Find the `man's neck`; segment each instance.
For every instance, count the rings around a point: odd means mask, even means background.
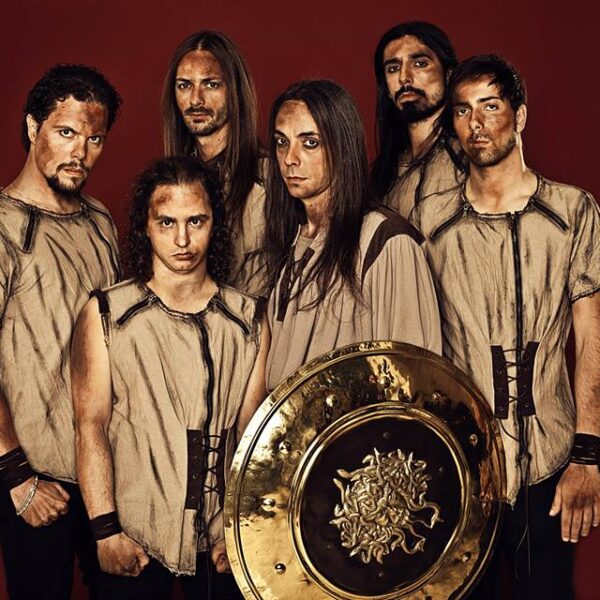
[[[511,153],[503,161],[496,165],[488,167],[480,167],[470,164],[470,173],[465,186],[466,195],[475,210],[481,213],[507,213],[517,212],[523,209],[537,188],[537,177],[526,167],[520,146],[516,146]]]
[[[228,139],[228,126],[226,123],[222,128],[210,135],[206,136],[196,136],[195,139],[197,153],[199,158],[204,162],[208,162],[213,159],[225,149]]]
[[[303,200],[307,221],[302,230],[302,234],[307,237],[314,238],[320,230],[328,226],[330,218],[329,207],[330,193],[327,191],[314,198],[307,200]]]
[[[182,312],[191,313],[197,313],[205,308],[218,289],[216,284],[204,268],[191,273],[181,274],[170,271],[161,263],[154,261],[153,268],[153,276],[147,285],[169,308]]]
[[[443,109],[443,107],[429,117],[420,121],[409,123],[407,127],[410,143],[410,155],[405,158],[412,161],[423,155],[432,145],[437,137],[433,135],[436,122],[440,116]]]
[[[32,159],[29,156],[24,167],[17,177],[8,185],[3,190],[4,193],[10,196],[18,199],[26,203],[52,212],[61,213],[68,213],[73,212],[80,207],[79,195],[73,196],[69,196],[61,194],[50,188],[45,178],[40,172],[32,163]]]

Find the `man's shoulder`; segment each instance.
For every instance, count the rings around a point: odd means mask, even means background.
[[[81,198],[82,203],[89,209],[94,213],[100,214],[104,216],[112,222],[112,217],[107,207],[95,197],[85,194]]]
[[[91,294],[99,298],[104,297],[108,304],[108,308],[112,316],[115,320],[119,319],[123,313],[133,306],[144,300],[149,294],[146,288],[133,279],[128,279],[101,290],[96,290]]]
[[[254,320],[260,320],[265,307],[265,301],[262,297],[258,297],[247,293],[228,285],[221,285],[218,300],[221,304],[233,314],[244,321],[249,327]]]
[[[558,218],[567,227],[577,220],[583,211],[591,209],[598,210],[598,206],[590,193],[583,189],[575,185],[557,182],[538,175],[538,188],[535,193],[533,199],[534,206],[551,217]]]
[[[411,215],[411,221],[415,223],[425,238],[428,239],[439,227],[452,218],[463,209],[464,204],[464,200],[462,196],[462,187],[460,185],[452,189],[442,192],[430,195],[425,198],[416,206]]]
[[[419,245],[424,241],[423,237],[417,229],[406,219],[394,210],[386,206],[382,205],[376,207],[365,215],[362,228],[361,235],[364,241],[372,245],[377,237],[382,244],[391,238],[400,235],[407,236]]]

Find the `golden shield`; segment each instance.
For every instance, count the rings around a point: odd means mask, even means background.
[[[225,530],[229,558],[239,587],[247,599],[309,600],[326,599],[397,599],[443,600],[463,597],[484,569],[499,528],[505,485],[504,462],[500,436],[490,408],[472,382],[447,360],[418,347],[392,342],[368,342],[340,348],[309,362],[279,386],[260,407],[245,432],[234,457],[225,500]]]

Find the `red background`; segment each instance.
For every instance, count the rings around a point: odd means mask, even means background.
[[[383,31],[404,20],[426,19],[441,26],[453,40],[460,58],[491,51],[504,54],[516,64],[529,84],[529,119],[524,139],[528,164],[549,178],[578,185],[598,196],[598,143],[600,115],[596,13],[591,2],[554,3],[550,0],[506,0],[499,2],[476,0],[431,0],[419,3],[346,0],[242,1],[93,0],[14,0],[2,8],[0,43],[2,86],[0,98],[0,185],[7,185],[21,168],[25,155],[19,141],[22,106],[28,89],[55,62],[80,62],[98,67],[117,86],[125,101],[122,113],[111,134],[86,189],[110,207],[122,233],[125,225],[127,195],[134,173],[162,152],[159,102],[162,80],[173,49],[187,34],[206,28],[221,30],[232,37],[248,60],[259,93],[262,136],[271,99],[292,81],[306,77],[330,77],[348,88],[358,102],[364,118],[371,151],[373,147],[374,80],[371,55]],[[600,596],[594,589],[594,568],[600,556],[600,533],[577,545],[577,600],[591,600]],[[0,581],[0,599],[6,595]]]

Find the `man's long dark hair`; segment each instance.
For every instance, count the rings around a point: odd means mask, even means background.
[[[279,274],[289,257],[298,226],[307,222],[303,202],[290,196],[278,167],[274,135],[276,116],[285,102],[296,101],[304,103],[315,121],[325,153],[330,180],[330,219],[324,247],[314,266],[303,280],[303,290],[310,282],[317,281],[318,295],[311,304],[321,302],[339,279],[357,296],[356,266],[363,215],[374,205],[368,175],[368,163],[364,130],[359,112],[353,99],[344,88],[328,80],[306,80],[293,84],[276,99],[271,110],[269,128],[270,157],[267,182],[266,226],[264,247],[271,287],[275,286]]]
[[[374,67],[377,87],[376,108],[376,130],[377,156],[372,166],[371,175],[375,192],[381,198],[389,192],[397,176],[399,160],[411,145],[406,124],[401,113],[389,96],[384,67],[384,51],[389,43],[407,35],[415,36],[435,53],[439,60],[446,76],[457,64],[456,53],[447,35],[435,25],[424,22],[407,22],[393,27],[382,36],[376,48],[374,58]],[[434,126],[433,137],[437,136],[442,127],[442,118]]]
[[[188,130],[177,106],[175,94],[175,84],[177,68],[183,57],[188,53],[195,50],[207,50],[219,61],[227,88],[226,96],[229,133],[220,175],[226,180],[227,197],[225,201],[228,216],[230,223],[240,223],[247,197],[258,178],[259,143],[257,134],[258,112],[255,88],[246,62],[233,42],[221,32],[202,31],[191,35],[181,43],[172,56],[164,82],[162,100],[163,134],[165,156],[191,155],[195,149],[195,138]]]
[[[138,175],[133,188],[129,218],[130,224],[124,256],[128,275],[143,283],[149,281],[153,276],[152,261],[152,245],[146,232],[148,221],[148,214],[152,195],[158,186],[176,186],[200,184],[209,196],[213,220],[213,225],[207,259],[207,270],[212,279],[219,284],[226,282],[229,276],[232,254],[229,234],[224,222],[219,188],[213,174],[198,161],[188,157],[171,157],[156,161]]]

